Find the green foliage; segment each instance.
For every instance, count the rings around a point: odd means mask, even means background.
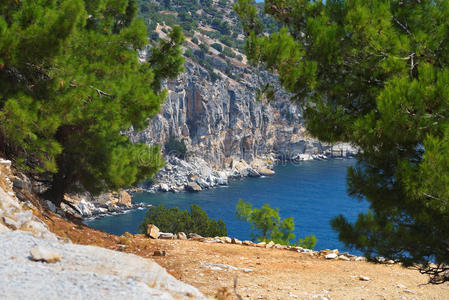
[[[269,206],[269,204],[265,204],[260,208],[253,208],[251,203],[245,202],[241,199],[240,199],[236,207],[236,217],[241,220],[247,221],[255,232],[251,232],[251,237],[259,241],[272,241],[279,244],[301,246],[312,250],[317,240],[314,235],[308,236],[303,239],[299,239],[297,243],[292,243],[291,240],[296,238],[293,232],[295,227],[294,221],[292,217],[281,219],[279,215],[279,209],[274,209]]]
[[[184,159],[186,158],[187,150],[187,148],[183,140],[179,140],[174,136],[172,135],[166,142],[164,146],[165,154],[168,155],[174,155],[179,158]]]
[[[213,43],[212,45],[211,43],[211,47],[215,49],[220,52],[224,51],[223,50],[223,48],[221,44],[217,43]]]
[[[449,1],[347,1],[265,0],[265,11],[283,26],[281,30],[268,36],[264,34],[257,11],[248,0],[239,0],[234,9],[240,14],[247,36],[246,47],[249,59],[254,63],[278,72],[282,84],[303,107],[306,126],[310,133],[325,142],[347,141],[360,147],[357,166],[348,170],[347,178],[349,195],[369,201],[370,212],[360,215],[356,223],[350,223],[342,215],[333,220],[332,225],[339,233],[340,240],[362,251],[370,258],[380,255],[402,262],[406,266],[414,266],[424,273],[430,274],[432,283],[449,282],[449,205],[448,182],[449,166],[447,158],[449,139],[449,65],[449,44],[446,37],[449,33]]]
[[[211,219],[204,210],[197,205],[194,204],[190,206],[190,212],[187,210],[182,211],[178,208],[165,208],[163,204],[156,207],[152,207],[147,211],[145,219],[139,226],[139,232],[146,234],[147,225],[151,224],[155,224],[162,232],[179,233],[177,232],[196,233],[204,237],[227,236],[227,232],[225,224],[221,219],[217,220]]]
[[[199,45],[199,46],[203,53],[207,54],[209,51],[209,45],[206,43],[204,42]]]
[[[147,33],[142,21],[134,19],[136,12],[135,0],[69,1],[3,1],[0,8],[0,145],[2,152],[17,162],[17,166],[42,180],[47,181],[50,188],[45,195],[59,205],[65,192],[86,190],[94,194],[131,185],[153,175],[163,165],[159,147],[150,148],[143,144],[133,145],[122,133],[132,126],[136,129],[143,128],[148,117],[158,113],[167,93],[160,89],[160,81],[176,76],[184,67],[180,47],[184,41],[180,28],[172,30],[169,41],[161,41],[152,48],[149,63],[138,63],[137,54],[148,42]]]

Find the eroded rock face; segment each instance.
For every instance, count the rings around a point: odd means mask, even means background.
[[[186,71],[178,79],[168,83],[169,96],[163,106],[161,113],[149,121],[148,127],[144,131],[130,133],[133,141],[151,144],[164,144],[171,135],[184,140],[190,153],[204,159],[213,169],[223,169],[228,168],[233,159],[244,160],[250,162],[258,156],[273,152],[283,156],[289,153],[322,153],[325,147],[315,140],[308,137],[302,124],[301,112],[298,106],[289,101],[289,96],[280,90],[273,101],[256,101],[256,92],[259,87],[259,81],[265,82],[276,83],[276,77],[260,70],[257,73],[249,68],[242,68],[243,74],[241,81],[237,82],[223,75],[221,79],[213,83],[209,80],[207,71],[189,59],[186,63]]]
[[[328,156],[346,157],[354,154],[355,149],[345,144],[332,147],[324,144],[308,136],[304,127],[300,107],[296,104],[291,102],[288,94],[278,89],[273,100],[256,101],[257,93],[261,83],[269,83],[278,86],[276,77],[264,71],[256,70],[244,65],[233,65],[233,68],[241,71],[241,80],[238,82],[221,73],[221,79],[211,82],[207,71],[195,62],[186,59],[186,71],[175,80],[167,82],[166,86],[170,94],[161,109],[161,113],[149,120],[148,126],[145,130],[138,132],[130,130],[128,134],[133,142],[141,142],[151,145],[163,145],[172,135],[187,145],[188,158],[185,164],[173,159],[178,153],[165,151],[166,165],[156,176],[154,191],[177,192],[184,190],[196,191],[219,185],[227,185],[229,177],[266,176],[273,175],[271,167],[265,163],[254,166],[253,161],[280,159],[285,160],[303,160],[322,159]],[[220,175],[216,173],[226,171]]]

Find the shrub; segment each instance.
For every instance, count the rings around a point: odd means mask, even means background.
[[[217,43],[213,43],[212,45],[211,43],[211,47],[215,49],[220,52],[224,51],[223,50],[223,49],[222,45]]]
[[[205,237],[222,236],[227,236],[227,230],[225,224],[221,219],[215,220],[209,217],[206,212],[197,205],[194,204],[190,206],[190,211],[186,210],[182,211],[177,207],[173,208],[165,208],[163,204],[156,207],[152,207],[147,211],[145,219],[139,226],[139,232],[145,234],[148,224],[154,224],[163,232],[167,232],[176,233],[180,232],[191,233],[196,233]]]
[[[244,202],[241,198],[236,207],[236,216],[238,219],[247,221],[253,230],[251,233],[252,238],[261,241],[273,241],[273,242],[286,245],[299,246],[306,248],[311,249],[315,246],[317,240],[315,236],[313,235],[308,236],[303,239],[299,239],[298,242],[291,242],[291,240],[295,239],[295,235],[293,231],[295,227],[294,221],[292,217],[281,219],[279,215],[279,209],[274,209],[269,206],[269,204],[265,204],[260,208],[252,208],[252,203]]]
[[[174,136],[172,135],[165,144],[164,146],[165,150],[165,154],[170,155],[174,155],[179,158],[183,159],[186,157],[187,149],[187,148],[183,140],[179,140]]]
[[[208,53],[209,51],[209,45],[206,43],[201,43],[199,46],[201,50],[205,53]]]

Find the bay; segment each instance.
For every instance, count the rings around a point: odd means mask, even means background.
[[[346,192],[346,169],[355,164],[355,160],[349,160],[331,160],[281,164],[275,168],[276,175],[271,177],[257,178],[246,178],[241,180],[231,181],[229,186],[212,189],[195,193],[139,193],[134,195],[133,202],[142,202],[154,205],[163,204],[167,207],[179,207],[184,210],[192,204],[199,204],[213,219],[222,218],[226,224],[229,236],[238,238],[242,240],[250,239],[250,226],[246,223],[235,218],[235,208],[239,198],[251,202],[255,208],[267,203],[274,208],[279,208],[281,217],[294,217],[296,227],[295,231],[296,237],[303,237],[307,235],[314,234],[318,239],[315,249],[337,249],[357,254],[361,254],[357,251],[348,249],[338,239],[338,234],[330,227],[330,220],[338,214],[342,214],[353,222],[360,213],[366,212],[368,205],[365,201],[359,201],[348,196]],[[86,221],[87,225],[107,232],[120,235],[126,232],[137,233],[137,228],[144,218],[145,210],[135,210],[125,214]]]

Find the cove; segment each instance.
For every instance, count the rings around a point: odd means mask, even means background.
[[[313,234],[317,236],[318,240],[315,250],[319,250],[329,248],[359,254],[359,252],[346,248],[338,239],[338,234],[330,227],[330,220],[341,213],[353,222],[360,213],[366,212],[369,203],[351,198],[346,193],[346,169],[355,164],[355,159],[341,160],[309,161],[296,163],[280,164],[275,169],[276,175],[271,177],[257,178],[247,178],[240,180],[231,181],[229,186],[212,189],[195,193],[139,193],[134,195],[133,201],[148,203],[155,205],[163,204],[167,207],[173,207],[177,206],[183,209],[187,208],[192,204],[197,204],[202,208],[213,218],[222,218],[226,224],[229,236],[243,240],[250,239],[250,226],[245,222],[237,220],[234,215],[237,202],[240,198],[250,202],[257,208],[268,202],[272,208],[279,208],[281,217],[294,217],[296,227],[295,232],[297,237]],[[126,232],[137,233],[137,228],[145,216],[145,210],[136,210],[119,216],[109,216],[84,222],[89,226],[111,233],[120,235]]]

